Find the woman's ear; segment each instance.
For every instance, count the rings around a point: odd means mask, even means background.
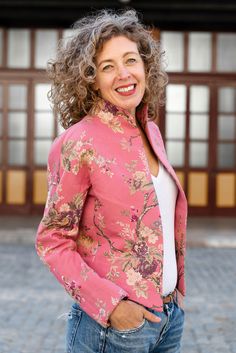
[[[94,83],[92,86],[92,88],[95,94],[99,97],[100,97],[100,91],[99,87],[97,83]]]
[[[99,89],[98,83],[95,81],[92,86],[92,87],[94,91],[98,91]]]

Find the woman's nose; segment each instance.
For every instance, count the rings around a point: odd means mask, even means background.
[[[122,79],[130,77],[130,73],[128,69],[126,69],[128,68],[124,66],[120,66],[118,69],[118,73],[116,74],[118,74],[118,78]]]

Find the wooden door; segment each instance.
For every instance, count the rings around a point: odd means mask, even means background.
[[[209,82],[190,82],[184,83],[169,84],[167,87],[167,99],[165,109],[165,117],[163,127],[167,152],[169,160],[174,167],[185,190],[188,200],[190,214],[195,215],[207,216],[214,215],[236,215],[236,205],[236,102],[236,88],[232,85],[228,86],[221,83]]]

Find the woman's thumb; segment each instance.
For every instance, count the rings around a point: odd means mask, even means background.
[[[145,319],[147,319],[147,320],[152,322],[156,322],[156,323],[161,321],[161,318],[160,318],[153,314],[148,311],[149,310],[144,309],[144,310],[143,314]]]

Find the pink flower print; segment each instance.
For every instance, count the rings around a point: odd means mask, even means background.
[[[142,260],[141,260],[137,268],[137,269],[142,276],[144,278],[145,278],[152,274],[156,270],[158,263],[156,260],[154,260],[151,262],[148,261],[144,259]]]
[[[142,258],[143,257],[148,253],[148,247],[145,242],[136,242],[138,243],[134,244],[133,248],[133,252],[136,253],[137,256]]]
[[[80,292],[81,288],[81,286],[80,285],[76,285],[76,283],[73,279],[71,282],[67,280],[64,276],[62,276],[62,280],[63,280],[66,291],[77,301],[80,303],[82,302],[80,301],[84,301],[84,297],[83,299]]]
[[[131,217],[130,221],[133,222],[137,222],[138,220],[138,209],[134,209],[136,208],[133,206],[129,207],[131,208],[131,213],[132,211],[131,216]]]

